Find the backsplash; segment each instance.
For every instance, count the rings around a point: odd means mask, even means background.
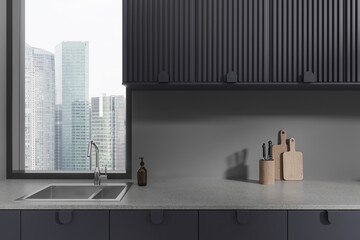
[[[271,139],[275,145],[278,141],[278,130],[283,129],[287,130],[287,138],[294,137],[297,143],[296,149],[304,153],[304,179],[360,179],[360,94],[355,91],[133,91],[133,160],[133,179],[139,166],[138,156],[144,156],[149,178],[161,176],[194,177],[211,177],[220,179],[224,178],[246,180],[258,180],[258,160],[262,157],[261,148],[262,143]]]

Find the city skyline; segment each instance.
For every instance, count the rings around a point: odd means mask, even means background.
[[[125,142],[126,130],[125,125],[126,121],[125,96],[117,95],[94,97],[89,97],[89,42],[71,41],[62,42],[56,47],[55,54],[38,48],[33,48],[27,44],[25,55],[25,148],[25,170],[63,170],[67,171],[90,170],[94,168],[94,160],[86,157],[87,143],[91,138],[96,141],[101,151],[100,155],[101,159],[100,164],[101,168],[107,166],[109,170],[125,171]],[[38,154],[42,151],[49,155]]]
[[[102,155],[100,163],[100,168],[108,167],[108,170],[125,170],[125,162],[120,160],[125,158],[125,139],[126,135],[125,130],[125,96],[103,96],[101,97],[91,97],[91,137],[97,144]],[[92,158],[91,165],[92,169],[95,164],[95,158]]]
[[[125,88],[122,84],[123,52],[122,45],[123,47],[122,30],[123,25],[122,10],[122,1],[114,0],[64,0],[60,1],[44,0],[33,0],[29,1],[25,1],[25,41],[32,46],[46,50],[55,54],[55,46],[64,41],[90,41],[89,58],[89,66],[90,70],[89,81],[89,96],[100,97],[105,93],[108,95],[125,95]]]

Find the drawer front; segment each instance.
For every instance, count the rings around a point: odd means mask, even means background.
[[[110,239],[113,240],[168,240],[198,240],[198,211],[110,211]]]
[[[20,211],[0,211],[0,239],[13,240],[20,240]]]
[[[290,211],[288,216],[289,220],[289,240],[304,240],[302,239],[313,240],[323,239],[330,240],[337,240],[341,239],[352,240],[356,240],[360,239],[360,211]]]
[[[109,211],[21,211],[21,239],[24,240],[81,240],[109,240]]]
[[[199,230],[200,240],[218,240],[222,239],[231,240],[260,240],[264,239],[271,240],[287,240],[287,215],[286,211],[200,211],[199,216]]]

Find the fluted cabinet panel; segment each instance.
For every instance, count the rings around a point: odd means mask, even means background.
[[[196,67],[196,81],[201,82],[227,82],[226,75],[232,72],[237,75],[236,82],[269,82],[269,53],[270,49],[269,38],[269,6],[270,2],[267,0],[196,0]]]
[[[270,68],[272,80],[278,82],[299,82],[303,81],[302,77],[305,72],[313,72],[317,82],[334,83],[348,81],[358,81],[357,59],[359,56],[357,49],[359,45],[358,26],[359,18],[356,13],[358,8],[358,0],[272,0],[271,7],[271,38],[273,49],[272,59]]]
[[[159,82],[208,84],[213,83],[245,83],[264,84],[271,83],[302,84],[306,82],[324,83],[328,85],[342,83],[360,83],[360,0],[124,0],[125,25],[124,32],[125,36],[124,83],[155,83]]]
[[[124,0],[124,83],[149,82],[167,81],[174,82],[195,82],[195,0]]]

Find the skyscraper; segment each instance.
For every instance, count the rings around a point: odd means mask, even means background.
[[[90,170],[90,160],[86,157],[87,149],[87,143],[90,139],[89,118],[89,46],[88,42],[72,42],[63,42],[56,46],[55,51],[55,63],[56,69],[55,73],[56,85],[56,104],[61,106],[61,139],[61,166],[61,170]]]
[[[107,166],[108,170],[125,171],[125,105],[125,100],[124,96],[104,96],[102,97],[95,97],[91,98],[91,137],[96,142],[99,147],[100,153],[100,167],[103,168]],[[95,159],[92,159],[92,168],[94,167]]]
[[[62,136],[62,105],[60,104],[56,104],[55,107],[55,161],[54,166],[55,164],[55,170],[61,170],[61,166],[62,154],[61,150],[62,150],[61,146]]]
[[[25,49],[25,170],[54,170],[55,126],[55,92],[54,54],[38,48],[34,48],[26,44]]]

